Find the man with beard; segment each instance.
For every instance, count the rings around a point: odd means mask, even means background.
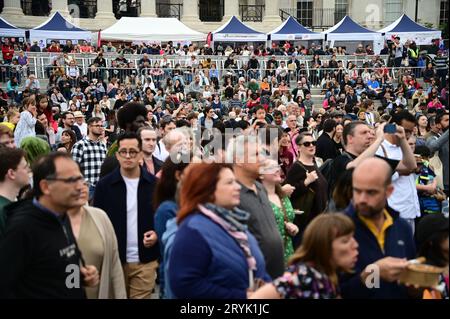
[[[411,228],[407,222],[400,217],[399,213],[388,207],[387,200],[394,190],[391,180],[392,171],[389,165],[385,160],[377,158],[364,159],[355,169],[352,176],[353,190],[353,201],[345,212],[355,222],[355,229],[354,236],[359,245],[359,256],[353,273],[344,275],[339,279],[343,298],[366,298],[376,299],[407,298],[407,288],[397,283],[401,273],[408,264],[407,260],[414,258],[416,251]]]
[[[153,155],[157,142],[157,132],[151,127],[147,126],[145,127],[141,127],[137,132],[142,141],[143,161],[143,166],[146,171],[152,175],[156,175],[160,170],[164,163],[158,159]]]
[[[102,138],[104,133],[103,120],[97,117],[91,117],[88,122],[88,135],[83,139],[74,144],[72,150],[72,158],[79,164],[85,178],[90,183],[89,188],[89,198],[91,199],[94,193],[96,184],[99,180],[101,167],[105,158],[106,158],[107,148]]]

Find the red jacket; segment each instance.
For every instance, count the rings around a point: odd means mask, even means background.
[[[14,54],[14,50],[12,46],[8,45],[2,45],[2,53],[4,62],[6,60],[8,60],[9,61],[13,59]]]

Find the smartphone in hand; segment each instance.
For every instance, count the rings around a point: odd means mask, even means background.
[[[385,125],[384,129],[384,133],[391,134],[395,134],[397,131],[396,124],[389,124]]]

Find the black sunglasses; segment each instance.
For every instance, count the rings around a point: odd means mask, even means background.
[[[312,141],[310,142],[306,142],[299,144],[304,146],[306,147],[310,147],[312,144],[312,146],[316,146],[317,142],[316,141]]]

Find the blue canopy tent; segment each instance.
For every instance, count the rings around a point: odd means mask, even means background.
[[[350,48],[355,42],[361,43],[364,42],[373,42],[373,48],[374,52],[379,52],[383,47],[384,42],[383,38],[381,34],[375,31],[370,30],[363,27],[357,23],[348,16],[345,16],[341,21],[334,26],[321,33],[325,36],[325,41],[330,41],[331,45],[329,46],[334,46],[336,41],[348,43]],[[355,45],[352,46],[356,47]]]
[[[21,38],[25,38],[25,30],[23,29],[18,28],[14,26],[1,17],[0,18],[0,36],[2,37]]]
[[[391,24],[382,29],[378,31],[380,33],[387,39],[398,36],[404,44],[407,40],[415,41],[419,45],[426,45],[431,44],[432,40],[441,38],[441,31],[427,28],[415,22],[410,18],[404,14]]]
[[[289,18],[283,22],[280,26],[268,33],[268,40],[276,41],[283,40],[291,41],[300,40],[323,40],[323,35],[319,33],[313,32],[301,25],[296,19],[289,15]]]
[[[225,24],[216,30],[212,32],[212,39],[215,43],[217,41],[224,42],[266,42],[267,38],[266,34],[257,31],[247,26],[234,16]]]
[[[30,30],[30,40],[39,42],[41,46],[45,46],[49,42],[52,40],[57,40],[61,42],[59,43],[65,44],[65,41],[70,40],[76,44],[80,41],[83,40],[90,42],[92,41],[92,32],[79,28],[67,20],[58,12],[56,12],[46,21],[42,24]]]
[[[330,41],[374,41],[380,39],[380,33],[367,29],[363,27],[354,21],[348,16],[345,16],[341,21],[334,26],[321,33],[326,36],[325,40]]]

